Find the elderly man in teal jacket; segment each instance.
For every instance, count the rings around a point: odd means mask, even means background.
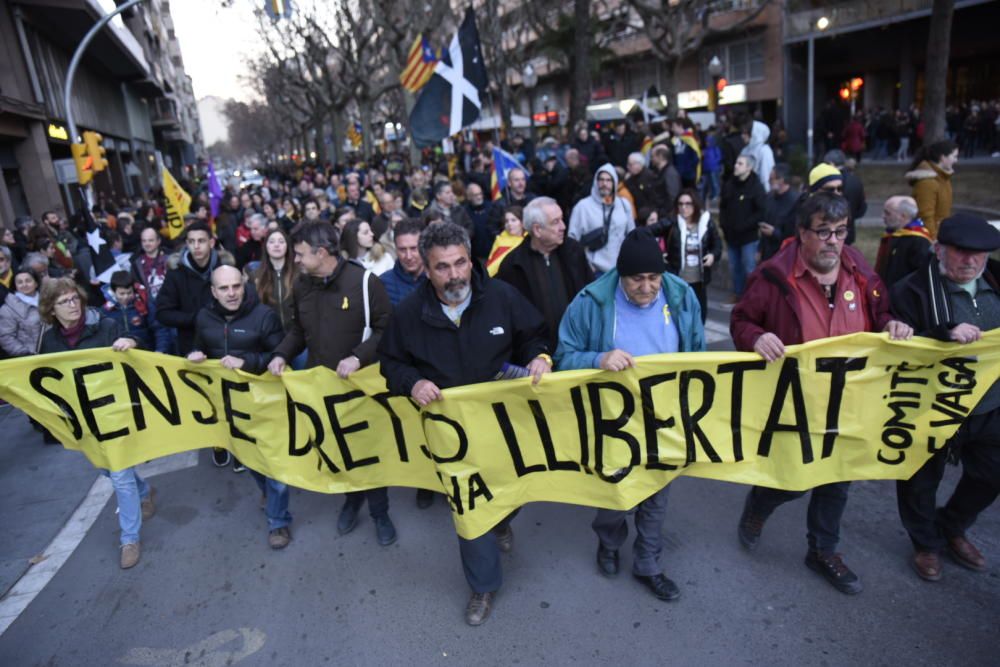
[[[560,324],[556,364],[559,370],[594,368],[618,372],[634,366],[636,357],[644,355],[705,350],[705,339],[698,298],[686,282],[667,272],[658,243],[647,230],[640,228],[630,233],[623,242],[615,268],[583,289],[570,304]],[[635,516],[636,536],[632,574],[661,600],[675,600],[680,594],[677,585],[663,574],[658,561],[662,546],[662,529],[669,487],[665,487],[637,505]],[[617,576],[619,569],[619,549],[628,536],[627,511],[599,509],[592,525],[598,537],[597,564],[600,572],[607,577]]]

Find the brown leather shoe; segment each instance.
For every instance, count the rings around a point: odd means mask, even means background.
[[[486,621],[490,614],[493,602],[495,596],[495,592],[487,592],[485,593],[473,593],[467,606],[465,616],[467,624],[471,626],[478,626],[482,624]]]
[[[963,536],[953,537],[948,539],[948,544],[949,550],[953,558],[961,565],[971,570],[980,572],[986,570],[986,560],[976,547]]]
[[[121,569],[129,569],[135,566],[138,562],[140,558],[140,547],[139,543],[129,543],[121,546],[120,565]]]
[[[148,496],[141,500],[141,508],[142,520],[146,521],[153,517],[156,511],[155,501],[154,503],[155,488],[150,487]]]
[[[921,551],[916,551],[913,557],[911,563],[918,576],[924,580],[933,582],[940,580],[942,572],[942,563],[939,554],[935,552]]]

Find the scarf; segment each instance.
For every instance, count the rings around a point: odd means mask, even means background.
[[[39,296],[37,291],[33,296],[29,296],[19,292],[16,292],[15,295],[19,300],[28,305],[33,307],[38,308]]]
[[[60,332],[66,342],[67,346],[71,349],[75,349],[82,337],[86,322],[86,312],[84,312],[77,323],[67,328],[60,326]]]
[[[891,233],[887,231],[881,238],[876,258],[875,267],[876,273],[882,275],[888,263],[890,251],[891,239],[909,236],[921,236],[933,242],[933,240],[920,217],[915,219]]]

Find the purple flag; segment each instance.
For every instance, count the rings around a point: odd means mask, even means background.
[[[219,213],[220,204],[223,197],[223,192],[216,175],[213,162],[210,159],[208,167],[208,188],[210,200],[211,215],[213,219],[217,217]]]

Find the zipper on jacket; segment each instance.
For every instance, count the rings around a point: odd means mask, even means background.
[[[228,320],[224,324],[224,356],[228,356],[229,353],[228,348]]]

